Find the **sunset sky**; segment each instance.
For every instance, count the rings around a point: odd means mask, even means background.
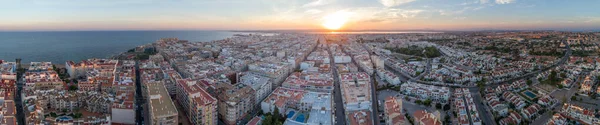
[[[0,31],[15,31],[76,30],[263,30],[286,29],[325,29],[324,23],[334,23],[328,25],[335,26],[340,25],[343,30],[420,30],[424,29],[439,30],[491,30],[495,29],[536,30],[542,29],[565,30],[600,30],[600,0],[0,0]]]

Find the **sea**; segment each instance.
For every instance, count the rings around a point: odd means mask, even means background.
[[[35,32],[0,32],[0,60],[13,61],[17,58],[21,58],[24,64],[31,62],[48,61],[56,64],[63,65],[67,61],[79,61],[91,58],[108,58],[138,46],[154,42],[161,38],[178,38],[184,40],[188,40],[191,42],[205,42],[229,38],[234,36],[234,34],[239,34],[239,32],[221,31],[42,31]]]

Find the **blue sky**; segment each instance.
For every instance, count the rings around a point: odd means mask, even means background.
[[[347,21],[341,29],[364,30],[368,29],[391,30],[430,29],[443,30],[473,30],[506,29],[524,30],[532,29],[577,30],[600,30],[600,0],[0,0],[0,30],[138,30],[258,30],[281,29],[323,29],[322,23],[327,20],[327,16],[333,14],[342,14]]]

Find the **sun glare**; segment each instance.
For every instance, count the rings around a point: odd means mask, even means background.
[[[342,11],[337,11],[339,12],[332,13],[323,17],[323,21],[322,26],[324,26],[324,28],[331,30],[337,30],[343,27],[346,23],[347,22],[350,15],[349,13]]]

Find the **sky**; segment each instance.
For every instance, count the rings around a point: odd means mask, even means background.
[[[324,29],[323,25],[334,18],[338,20],[343,17],[342,30],[600,30],[600,0],[0,0],[0,31],[68,31],[91,30],[291,30]]]

